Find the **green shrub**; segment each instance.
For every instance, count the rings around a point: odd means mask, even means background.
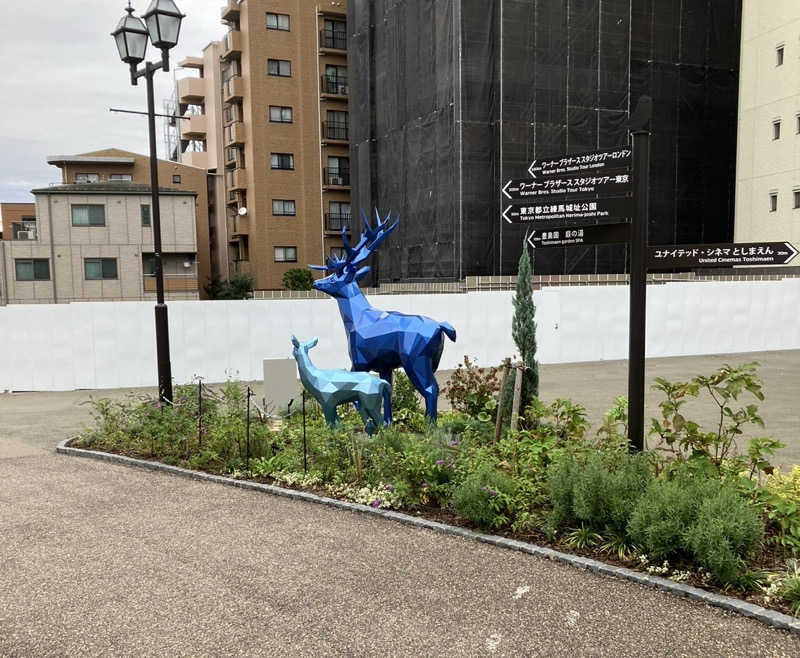
[[[736,584],[745,565],[744,561],[753,554],[763,538],[763,524],[758,513],[729,486],[722,485],[717,489],[716,494],[703,500],[699,505],[695,521],[686,532],[686,546],[691,551],[695,564],[705,568],[721,584]]]
[[[720,480],[706,479],[694,479],[683,475],[671,481],[653,481],[636,506],[628,526],[629,537],[652,559],[689,560],[697,567],[705,569],[721,584],[736,584],[743,573],[743,560],[751,556],[763,538],[763,525],[759,513],[731,486]]]
[[[674,557],[681,553],[683,545],[683,537],[697,515],[697,509],[702,499],[711,494],[715,487],[712,481],[698,481],[688,478],[681,477],[667,482],[660,480],[652,482],[634,509],[628,527],[628,533],[633,543],[641,548],[649,558],[655,561]]]
[[[282,280],[282,286],[288,290],[299,291],[305,291],[312,290],[313,286],[313,277],[310,270],[303,268],[292,268],[283,273]]]
[[[552,465],[548,470],[548,488],[553,511],[551,521],[554,526],[579,523],[596,532],[619,533],[625,530],[634,508],[646,489],[652,477],[646,455],[619,455],[609,464],[600,453],[591,453],[584,457],[567,456]]]
[[[516,488],[515,482],[505,474],[495,469],[485,468],[472,474],[456,487],[453,493],[452,504],[458,514],[484,529],[498,528],[509,523],[508,515],[509,507]]]

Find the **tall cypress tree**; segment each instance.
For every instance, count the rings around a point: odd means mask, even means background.
[[[516,345],[525,368],[523,380],[524,390],[523,400],[527,403],[534,396],[538,397],[539,387],[538,364],[536,360],[536,335],[535,310],[532,287],[532,269],[526,240],[524,240],[522,253],[519,261],[516,291],[513,299],[514,313],[512,324],[512,336]]]

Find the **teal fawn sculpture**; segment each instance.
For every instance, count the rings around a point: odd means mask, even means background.
[[[355,372],[339,369],[324,370],[316,368],[311,362],[307,352],[319,342],[316,337],[308,343],[302,344],[292,335],[293,355],[297,363],[301,381],[306,390],[321,404],[325,419],[329,426],[334,427],[340,421],[335,407],[341,404],[351,402],[355,403],[364,423],[367,434],[371,434],[382,424],[381,404],[385,396],[390,395],[390,385],[385,381],[365,372]]]

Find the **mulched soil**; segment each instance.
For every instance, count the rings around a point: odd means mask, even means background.
[[[515,533],[507,529],[498,529],[491,534],[531,543],[563,552],[594,559],[612,565],[647,573],[636,560],[620,559],[617,554],[605,552],[597,548],[575,548],[558,539],[553,541],[541,532]],[[759,590],[748,591],[725,589],[704,582],[693,574],[682,583],[712,592],[733,597],[789,615],[793,615],[788,606],[776,601],[767,603],[763,593]],[[762,547],[749,563],[750,571],[782,572],[787,559],[792,557],[791,553],[768,542],[773,533],[768,532]],[[446,509],[430,505],[424,505],[415,509],[399,507],[396,511],[453,526],[479,531],[485,531],[469,521]],[[315,494],[321,497],[337,498],[323,487],[303,487],[287,484],[268,477],[249,478],[249,481]],[[113,451],[94,448],[83,448],[100,452],[113,452],[124,456],[152,462],[163,463],[158,459],[131,451],[119,450]],[[227,475],[210,469],[197,469],[216,475]],[[671,566],[681,568],[680,564]]]

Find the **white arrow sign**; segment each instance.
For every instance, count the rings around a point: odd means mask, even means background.
[[[535,167],[538,161],[539,160],[534,160],[531,164],[528,170],[529,174],[531,175],[531,177],[535,179],[536,177],[534,170]]]
[[[502,215],[503,217],[508,223],[513,224],[513,221],[509,218],[507,213],[511,210],[512,210],[513,206],[509,206],[503,211]]]
[[[506,198],[512,199],[513,197],[509,194],[507,190],[509,186],[513,183],[513,180],[509,180],[505,186],[503,187],[502,192],[508,197]]]

